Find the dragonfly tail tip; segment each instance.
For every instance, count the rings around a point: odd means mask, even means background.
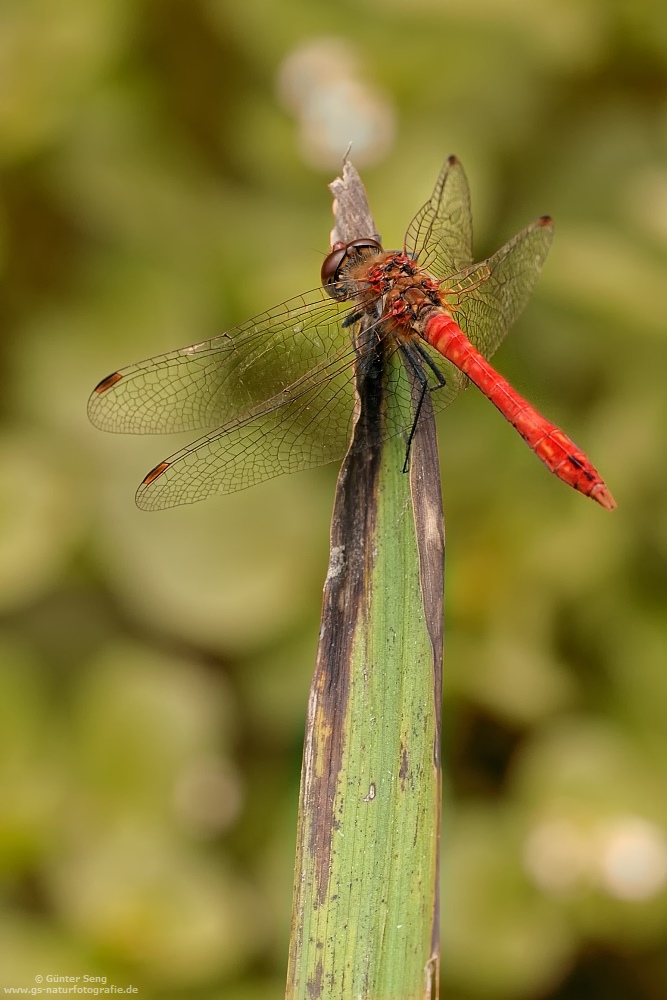
[[[607,510],[614,510],[617,506],[616,502],[604,483],[600,483],[594,487],[590,494],[591,498],[597,502]]]

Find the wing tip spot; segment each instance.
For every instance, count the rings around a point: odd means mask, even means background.
[[[103,379],[97,384],[94,390],[94,393],[101,394],[105,392],[116,384],[124,376],[119,372],[114,372]]]
[[[163,461],[151,470],[145,477],[140,485],[140,488],[151,485],[158,477],[164,473],[171,463],[168,461]]]
[[[547,215],[543,215],[538,219],[538,223],[541,227],[548,228],[553,228],[553,220],[551,216]]]

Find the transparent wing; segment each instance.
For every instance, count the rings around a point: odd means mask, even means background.
[[[244,489],[276,476],[318,466],[341,458],[349,447],[355,402],[351,358],[348,352],[341,352],[339,357],[321,371],[318,382],[310,379],[276,396],[256,409],[200,438],[159,464],[147,475],[137,491],[136,502],[141,509],[151,511],[194,502],[212,496]],[[385,355],[382,382],[387,399],[383,426],[378,435],[378,443],[388,437],[402,434],[407,441],[414,417],[414,400],[405,360],[394,339],[385,331],[379,335]],[[441,409],[454,399],[467,380],[458,369],[425,344],[426,351],[446,378],[446,385],[434,391],[431,398],[436,411]],[[355,357],[362,370],[378,347],[378,340],[371,338],[369,347]],[[432,389],[437,381],[433,372],[426,369]]]
[[[473,345],[487,358],[491,357],[527,304],[551,245],[553,234],[552,220],[546,216],[537,220],[513,237],[490,258],[453,276],[441,286],[442,297],[454,318]]]
[[[223,494],[241,490],[278,475],[302,470],[330,462],[342,456],[349,444],[354,407],[353,352],[341,349],[338,356],[320,370],[318,379],[310,378],[278,394],[257,408],[205,435],[161,463],[147,476],[137,491],[136,500],[140,509],[153,510],[193,502],[217,494]]]
[[[213,339],[148,359],[114,373],[99,383],[89,399],[88,412],[93,424],[102,430],[129,433],[166,433],[207,428],[226,423],[302,379],[310,377],[317,381],[319,369],[344,351],[353,356],[349,332],[341,328],[341,321],[351,309],[351,303],[332,300],[321,287],[288,301]]]
[[[404,242],[404,252],[415,259],[437,278],[442,279],[472,264],[472,221],[469,186],[463,168],[456,157],[450,156],[446,162],[439,176],[431,197],[415,216],[407,230]]]

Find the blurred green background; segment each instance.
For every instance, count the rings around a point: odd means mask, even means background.
[[[0,985],[31,986],[36,975],[100,975],[155,999],[270,1000],[283,996],[303,722],[316,641],[336,468],[278,479],[243,494],[149,516],[134,508],[133,490],[147,470],[188,439],[108,437],[87,425],[86,398],[100,377],[135,360],[206,338],[316,283],[333,218],[326,183],[336,175],[350,138],[386,246],[396,247],[449,152],[462,158],[472,185],[478,257],[486,256],[529,220],[548,211],[556,220],[556,241],[531,306],[496,358],[502,373],[589,452],[620,505],[612,516],[554,480],[480,394],[471,390],[441,417],[440,440],[448,542],[444,729],[446,772],[443,883],[443,996],[457,1000],[663,1000],[667,993],[667,99],[667,12],[661,0],[429,0],[320,3],[306,0],[0,0],[0,866]]]

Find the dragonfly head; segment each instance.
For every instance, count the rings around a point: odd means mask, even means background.
[[[343,269],[351,263],[362,258],[364,250],[369,250],[375,253],[382,252],[382,244],[371,238],[359,238],[348,243],[340,242],[334,243],[331,251],[325,259],[321,269],[321,282],[327,292],[331,297],[342,301],[349,297],[341,279]]]

